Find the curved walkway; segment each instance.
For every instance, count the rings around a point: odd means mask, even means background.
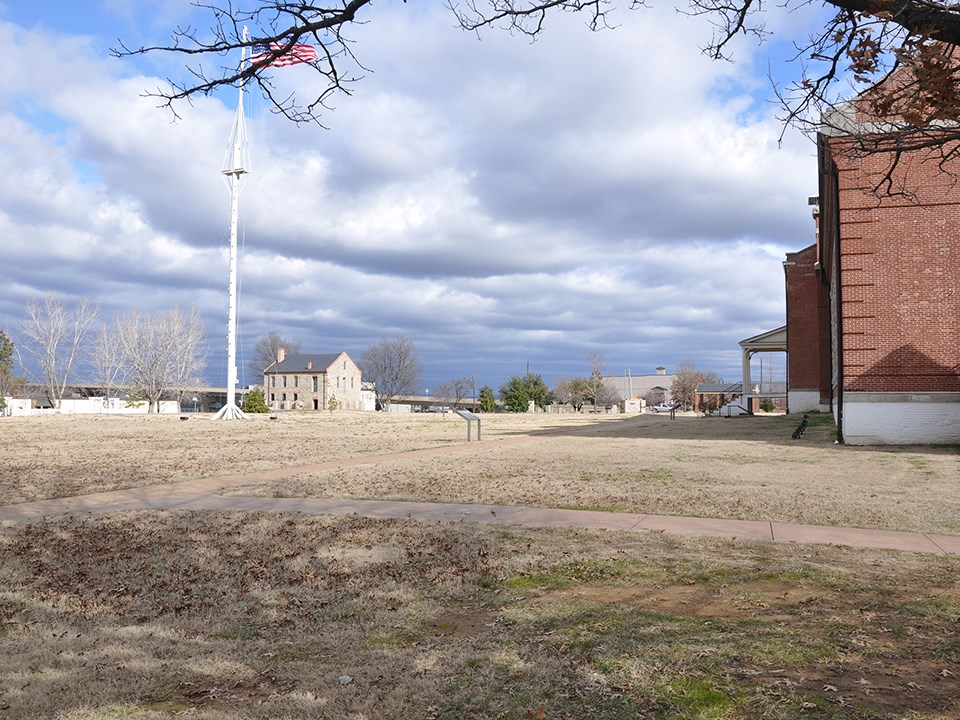
[[[129,510],[179,510],[293,512],[310,514],[355,515],[373,518],[407,518],[419,521],[453,521],[541,527],[569,527],[633,531],[662,532],[671,534],[834,545],[960,556],[960,536],[771,522],[511,506],[369,500],[225,496],[217,493],[227,487],[273,480],[299,473],[375,463],[471,447],[465,444],[395,454],[370,456],[240,475],[228,476],[10,505],[0,507],[0,521],[17,522],[48,516],[84,513],[101,514]],[[519,437],[504,442],[519,442]]]

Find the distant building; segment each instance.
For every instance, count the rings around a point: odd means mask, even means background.
[[[654,374],[642,374],[636,375],[630,374],[622,376],[604,376],[604,383],[616,390],[619,400],[643,399],[653,395],[662,395],[662,400],[666,401],[670,400],[674,374],[667,374],[665,367],[659,366]]]
[[[364,390],[360,370],[347,353],[329,354],[287,354],[282,347],[278,352],[278,360],[264,370],[264,392],[268,405],[273,409],[288,410],[292,409],[327,410],[331,404],[331,399],[335,399],[337,408],[348,410],[364,410]]]
[[[787,326],[782,326],[751,337],[739,342],[742,355],[742,381],[739,392],[742,396],[738,404],[744,412],[753,413],[761,409],[762,402],[768,402],[780,410],[785,410],[787,391],[784,379],[777,380],[763,372],[763,354],[787,353]],[[751,359],[760,354],[760,378],[752,377]],[[718,390],[714,388],[705,395],[715,394]]]

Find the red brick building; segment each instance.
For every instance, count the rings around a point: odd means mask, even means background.
[[[786,291],[788,378],[787,406],[790,413],[813,411],[829,412],[832,404],[831,386],[829,298],[827,285],[823,282],[818,244],[814,244],[800,251],[787,254],[784,264]]]
[[[834,132],[819,137],[819,196],[817,200],[817,244],[787,256],[784,266],[786,278],[790,405],[791,413],[818,406],[833,410],[843,442],[852,443],[960,443],[960,177],[943,171],[937,150],[915,151],[903,156],[889,177],[892,189],[907,188],[908,194],[884,194],[876,191],[891,165],[891,154],[859,155],[852,150],[850,136]]]

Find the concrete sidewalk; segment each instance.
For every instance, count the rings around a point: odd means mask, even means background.
[[[374,518],[406,518],[418,521],[476,522],[494,525],[519,525],[537,527],[570,527],[629,531],[663,532],[676,535],[721,537],[765,541],[839,545],[860,548],[885,549],[956,556],[960,555],[960,536],[768,522],[508,506],[342,499],[282,498],[227,496],[216,494],[222,487],[246,483],[262,477],[257,475],[219,478],[4,506],[0,506],[0,521],[15,522],[66,514],[98,514],[141,509],[165,510],[290,512],[311,514],[352,515]],[[269,475],[291,472],[286,469]]]

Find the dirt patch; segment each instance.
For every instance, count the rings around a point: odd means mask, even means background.
[[[580,601],[598,603],[610,603],[644,607],[654,612],[680,615],[698,618],[741,618],[762,616],[771,620],[789,616],[776,614],[776,607],[814,602],[826,595],[821,591],[804,590],[771,581],[760,581],[738,585],[734,588],[705,588],[695,584],[683,585],[642,587],[602,586],[585,586],[574,589],[565,589],[554,594],[560,601]]]
[[[792,692],[802,694],[806,699],[801,704],[801,708],[827,710],[832,707],[870,710],[880,717],[925,713],[931,713],[938,718],[952,719],[960,717],[960,682],[955,671],[944,668],[942,663],[930,663],[914,648],[891,645],[884,650],[889,659],[866,662],[852,660],[820,671],[814,670],[792,677],[786,676],[773,685],[788,687]]]
[[[488,611],[478,610],[470,613],[451,613],[432,619],[423,626],[425,632],[434,636],[469,638],[492,632],[496,625],[496,615]]]

